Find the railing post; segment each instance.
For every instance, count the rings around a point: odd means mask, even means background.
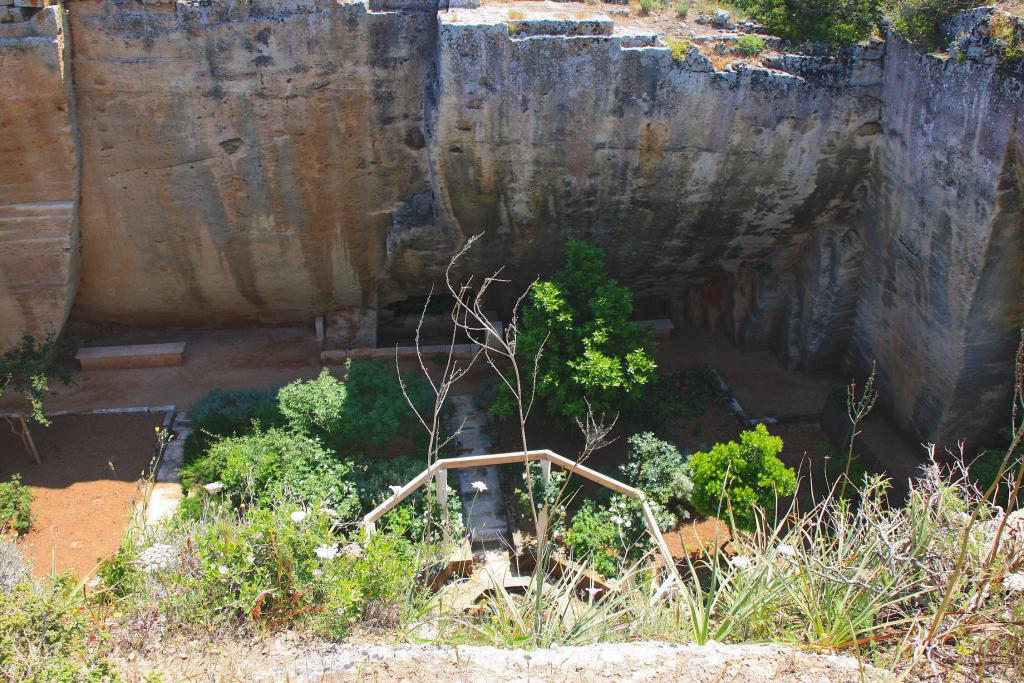
[[[551,469],[551,462],[546,458],[541,459],[540,463],[542,474],[542,481],[545,486],[549,484]]]
[[[446,515],[447,509],[447,470],[444,468],[439,468],[435,474],[436,496],[443,515]]]

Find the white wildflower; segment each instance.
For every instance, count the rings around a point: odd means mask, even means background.
[[[791,557],[796,557],[796,552],[795,548],[791,545],[787,544],[780,544],[777,548],[777,552],[780,556]]]
[[[216,482],[209,483],[203,486],[207,493],[214,494],[219,492],[225,488],[225,486],[223,482],[218,481]]]
[[[168,544],[154,544],[140,553],[140,561],[145,572],[154,572],[166,570],[176,564],[178,557],[176,549],[172,546]]]
[[[1024,592],[1024,572],[1018,572],[1016,573],[1009,573],[1004,576],[1003,581],[1003,587],[1006,592]]]
[[[484,492],[488,490],[486,483],[478,480],[471,483],[471,487],[478,493]]]
[[[222,576],[226,576],[229,572],[229,568],[225,565],[219,565],[218,567],[218,571]]]
[[[612,517],[612,522],[619,526],[621,526],[624,522],[623,518],[617,515]]]
[[[290,519],[295,523],[300,523],[306,518],[307,514],[304,510],[296,510],[290,514]]]
[[[338,554],[338,549],[337,544],[326,544],[318,546],[315,550],[315,553],[320,560],[329,561],[334,560]]]
[[[314,577],[318,578],[323,576],[323,571],[319,569],[314,569],[312,573]]]
[[[743,571],[749,569],[752,565],[751,559],[743,555],[734,557],[729,560],[730,565],[737,571]]]
[[[97,588],[102,582],[102,577],[96,576],[87,582],[86,586],[91,589]]]
[[[251,565],[255,563],[255,559],[254,555],[249,555],[246,559],[247,563]]]
[[[362,548],[358,544],[354,543],[350,543],[345,546],[342,552],[346,557],[357,559],[363,556]]]
[[[624,523],[624,526],[628,528],[632,526],[632,520],[627,519]]]

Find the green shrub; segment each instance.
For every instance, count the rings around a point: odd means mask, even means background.
[[[667,43],[670,49],[673,60],[678,62],[682,62],[687,60],[692,47],[690,41],[683,39],[667,39]]]
[[[680,509],[688,504],[693,491],[693,483],[690,477],[690,469],[683,456],[673,444],[656,438],[651,432],[632,435],[628,440],[628,461],[621,468],[631,484],[644,492],[648,498],[669,509]],[[685,518],[685,512],[681,512],[677,517]]]
[[[296,432],[277,428],[241,436],[225,438],[212,445],[205,457],[182,469],[182,480],[198,484],[221,482],[225,485],[222,494],[238,504],[251,501],[264,506],[280,497],[305,505],[322,504],[336,510],[342,519],[352,519],[360,509],[354,485],[351,481],[352,466],[350,461],[340,459],[317,440]]]
[[[631,423],[646,431],[660,431],[674,418],[697,418],[705,415],[709,407],[723,403],[727,397],[714,370],[707,365],[682,371],[677,371],[656,375],[644,391],[644,400],[629,407],[625,414]]]
[[[737,38],[736,52],[745,57],[753,57],[761,54],[766,48],[766,42],[764,38],[760,36],[748,34],[743,34]]]
[[[518,352],[530,368],[535,354],[542,350],[537,377],[537,393],[545,401],[549,413],[571,419],[581,419],[586,413],[589,405],[597,415],[615,415],[641,399],[645,386],[655,377],[654,344],[651,331],[628,322],[633,310],[632,293],[608,277],[605,272],[603,252],[598,248],[571,238],[566,249],[567,265],[550,280],[538,282],[530,289],[528,303],[523,313],[523,328],[518,340]]]
[[[675,5],[675,9],[678,19],[686,19],[691,6],[691,0],[678,0]]]
[[[648,16],[651,12],[656,6],[655,0],[639,0],[639,11],[642,16]]]
[[[0,680],[38,683],[122,680],[116,670],[106,658],[106,635],[97,628],[76,602],[74,582],[63,577],[43,587],[37,587],[26,581],[0,588]]]
[[[737,0],[737,5],[763,24],[769,32],[790,40],[820,42],[832,44],[846,44],[865,39],[875,31],[879,14],[880,0]]]
[[[606,577],[622,576],[655,547],[655,542],[648,532],[640,502],[620,494],[611,495],[607,505],[602,505],[590,499],[585,500],[578,510],[573,513],[570,523],[561,540],[562,544],[576,561],[592,563],[596,571]],[[674,526],[674,521],[657,502],[651,500],[649,504],[661,530],[667,531]]]
[[[0,535],[6,534],[11,529],[21,536],[29,531],[33,522],[33,515],[31,508],[34,498],[31,489],[21,484],[20,475],[14,474],[8,482],[0,482]]]
[[[940,33],[940,25],[956,12],[978,6],[978,0],[885,0],[885,11],[891,20],[894,31],[912,42],[931,46],[937,44]]]
[[[713,446],[710,451],[694,453],[689,460],[694,487],[693,502],[697,510],[707,516],[725,514],[728,506],[736,526],[742,529],[751,529],[755,526],[754,506],[767,510],[774,510],[776,498],[792,495],[796,489],[796,474],[776,457],[783,447],[782,438],[770,435],[764,424],[758,424],[755,429],[742,432],[739,444],[733,441]]]
[[[264,429],[282,425],[285,421],[277,407],[277,390],[260,390],[249,388],[228,390],[215,389],[209,392],[195,405],[190,414],[194,429],[185,442],[183,448],[184,464],[191,464],[203,456],[213,442],[222,437],[243,435],[255,431],[254,423],[258,423]]]
[[[362,453],[371,445],[380,448],[400,435],[413,434],[420,440],[422,434],[415,417],[404,396],[393,365],[383,362],[348,359],[345,382],[338,381],[325,368],[315,380],[297,380],[279,390],[279,408],[292,427],[311,436],[318,436],[329,446],[338,450]],[[425,386],[418,381],[407,388],[418,406],[425,406],[428,402]]]
[[[1017,22],[1002,14],[994,14],[991,19],[991,33],[996,49],[1002,60],[1011,62],[1024,60],[1024,44],[1019,36],[1017,29]]]
[[[999,431],[1001,436],[1006,440],[1006,446],[1002,449],[988,449],[980,453],[969,465],[969,474],[981,493],[985,493],[995,482],[1013,435],[1008,427]],[[1006,509],[1009,504],[1012,490],[1008,484],[1006,474],[1015,474],[1018,470],[1022,454],[1019,450],[1008,464],[1007,469],[995,493],[994,503]],[[1019,492],[1016,504],[1017,508],[1024,506],[1024,486]]]
[[[417,566],[415,545],[393,535],[375,534],[366,545],[361,543],[361,530],[352,539],[337,535],[337,519],[320,511],[302,511],[284,504],[248,510],[239,517],[227,508],[216,508],[204,522],[179,525],[167,538],[142,550],[134,566],[146,583],[142,597],[156,601],[161,614],[183,626],[207,629],[252,622],[273,628],[303,626],[323,635],[342,637],[363,617],[397,620],[414,608],[412,596]]]

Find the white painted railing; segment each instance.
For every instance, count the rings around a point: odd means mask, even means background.
[[[374,534],[378,520],[433,477],[439,504],[445,509],[447,498],[447,470],[540,461],[543,479],[546,484],[550,476],[550,467],[553,463],[566,471],[588,479],[619,493],[640,501],[647,530],[654,539],[672,579],[680,580],[674,560],[643,492],[618,480],[603,474],[546,449],[510,453],[477,455],[454,458],[439,459],[393,494],[365,516],[362,523],[368,534]]]

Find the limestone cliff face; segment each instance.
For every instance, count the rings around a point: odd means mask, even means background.
[[[586,35],[571,35],[578,23],[557,26],[498,22],[483,9],[448,11],[440,20],[438,98],[430,147],[441,223],[465,235],[487,230],[489,267],[508,262],[527,279],[555,268],[567,236],[581,237],[605,247],[614,272],[641,292],[669,300],[677,297],[681,287],[707,281],[759,262],[789,269],[817,229],[843,219],[857,207],[870,159],[870,141],[877,129],[879,68],[854,83],[849,63],[838,67],[833,88],[780,70],[757,69],[717,72],[696,51],[684,62],[674,62],[667,48],[647,36],[603,35],[612,25],[586,27]],[[863,50],[856,63],[862,66],[881,56],[877,46]]]
[[[432,15],[371,13],[364,4],[317,0],[247,2],[148,6],[133,2],[75,2],[70,9],[84,179],[81,198],[83,280],[75,313],[88,319],[147,325],[297,321],[342,307],[374,304],[394,202],[427,188],[422,139],[425,87],[432,69]]]
[[[975,437],[1002,418],[1015,330],[1024,320],[1021,165],[1022,72],[998,61],[987,43],[987,10],[961,16],[951,29],[964,58],[940,61],[892,37],[829,57],[787,55],[718,72],[696,49],[680,62],[652,35],[623,34],[600,11],[546,7],[451,9],[445,0],[164,0],[85,0],[68,3],[68,28],[52,8],[28,22],[0,29],[0,342],[24,327],[61,326],[74,296],[74,316],[86,321],[162,326],[304,321],[328,313],[328,338],[340,344],[373,342],[377,306],[423,294],[470,234],[487,235],[465,267],[482,272],[504,265],[522,284],[557,267],[566,237],[581,237],[605,247],[614,273],[643,296],[666,301],[677,322],[723,329],[746,349],[772,348],[792,366],[811,368],[846,362],[862,375],[877,359],[887,408],[903,427],[919,439]],[[75,264],[81,259],[81,283],[75,296]]]
[[[1008,426],[1011,362],[1024,318],[1024,88],[1020,66],[985,63],[981,54],[948,60],[926,55],[894,39],[886,52],[882,125],[885,134],[876,148],[876,161],[864,212],[866,250],[862,286],[851,347],[853,366],[864,373],[873,359],[878,361],[885,401],[910,431],[923,439],[950,442],[993,426]]]
[[[60,331],[72,306],[78,277],[78,222],[76,210],[79,187],[78,156],[65,14],[53,6],[39,12],[27,21],[0,24],[0,348],[9,348],[26,332],[38,335]]]

